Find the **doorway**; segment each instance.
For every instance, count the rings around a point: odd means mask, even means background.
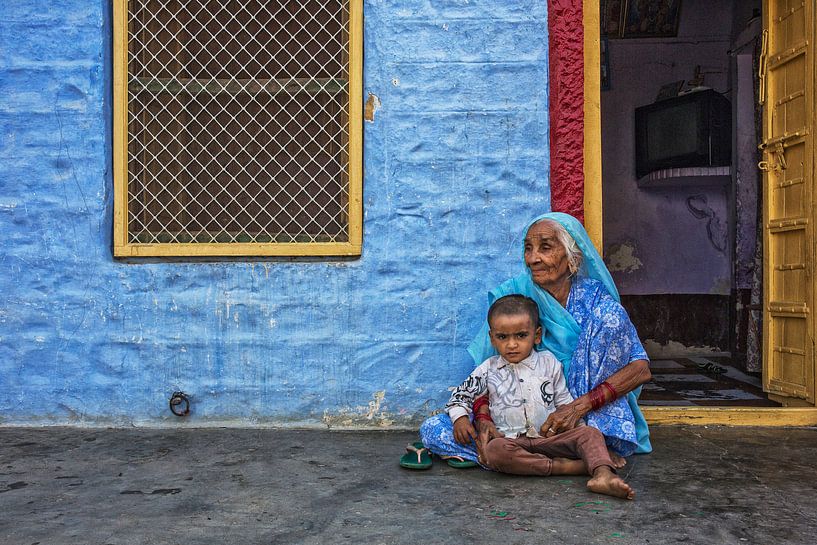
[[[642,390],[642,406],[767,407],[814,406],[813,322],[809,316],[813,295],[809,278],[814,238],[810,222],[813,144],[806,136],[790,136],[813,115],[813,68],[798,86],[791,73],[763,80],[761,67],[770,44],[764,30],[763,9],[777,23],[778,48],[784,39],[796,43],[798,27],[777,20],[798,11],[799,19],[813,21],[812,10],[799,1],[673,0],[601,1],[601,76],[602,192],[604,256],[651,359],[654,381]],[[674,105],[694,103],[686,119],[713,105],[703,106],[705,92],[728,100],[730,150],[726,161],[716,158],[711,146],[718,143],[718,129],[711,126],[693,128],[694,136],[685,143],[685,117],[679,117],[667,145],[650,155],[638,147],[638,135],[651,130],[652,145],[662,137],[660,124]],[[708,164],[671,163],[700,144],[702,136],[708,139]],[[636,123],[636,108],[652,107],[659,121]],[[788,126],[761,117],[773,107],[779,109]],[[784,222],[770,230],[764,216]],[[761,92],[775,95],[761,108]],[[764,287],[775,291],[763,305]],[[786,104],[797,101],[802,98],[802,111]],[[787,156],[799,164],[782,168]],[[762,187],[777,187],[765,196]]]

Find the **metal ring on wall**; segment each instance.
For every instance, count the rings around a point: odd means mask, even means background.
[[[171,396],[169,403],[170,410],[175,415],[180,417],[187,416],[190,412],[190,402],[188,396],[184,393],[180,391],[176,391]]]

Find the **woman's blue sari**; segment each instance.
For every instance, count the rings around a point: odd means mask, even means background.
[[[537,348],[550,350],[562,363],[570,392],[576,398],[583,395],[632,361],[647,358],[636,332],[620,302],[620,297],[610,274],[581,223],[570,215],[559,213],[549,213],[536,218],[525,227],[525,234],[533,224],[546,219],[555,221],[563,226],[576,242],[583,255],[582,266],[573,281],[566,308],[562,307],[549,293],[535,284],[527,267],[524,273],[503,283],[489,292],[489,305],[502,296],[512,294],[524,294],[538,303],[543,330],[542,342]],[[625,396],[587,415],[586,422],[602,431],[609,446],[621,455],[652,452],[647,424],[637,404],[640,387]],[[479,364],[497,352],[491,347],[487,321],[468,349],[475,363]]]

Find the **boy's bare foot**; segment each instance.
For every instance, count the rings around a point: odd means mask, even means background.
[[[592,491],[597,493],[604,494],[631,500],[635,499],[635,491],[622,479],[614,473],[612,469],[606,466],[601,466],[595,470],[593,475],[587,484],[587,488]]]
[[[552,458],[551,475],[587,475],[587,469],[583,460],[578,460],[563,458]]]
[[[620,469],[624,467],[627,463],[627,459],[621,456],[609,449],[608,450],[609,455],[613,463],[613,467],[616,469]]]

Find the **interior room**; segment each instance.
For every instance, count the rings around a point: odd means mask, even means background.
[[[653,381],[641,392],[643,405],[778,406],[762,389],[761,334],[762,256],[759,238],[760,173],[758,169],[761,113],[757,103],[757,66],[762,34],[761,3],[755,0],[610,0],[601,2],[601,103],[604,234],[605,259],[652,361]]]

